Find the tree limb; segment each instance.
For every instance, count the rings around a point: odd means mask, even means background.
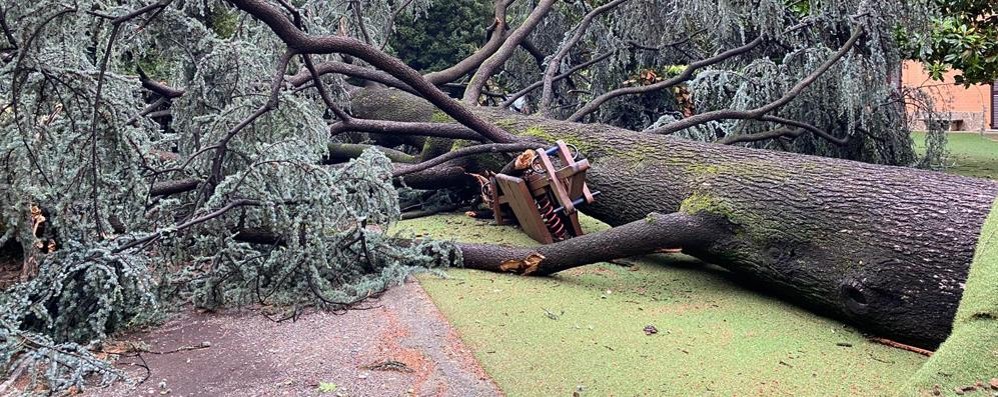
[[[653,253],[661,249],[698,249],[707,246],[722,236],[730,234],[721,220],[702,215],[692,215],[679,212],[664,215],[653,213],[642,219],[597,233],[588,234],[552,244],[528,248],[478,244],[459,244],[466,268],[540,276],[547,275],[587,264]]]
[[[471,79],[462,99],[465,103],[476,104],[487,80],[492,77],[505,62],[512,56],[514,51],[544,18],[557,0],[541,0],[522,24],[513,31],[498,50],[482,63]]]
[[[659,134],[668,134],[711,121],[727,119],[758,119],[790,102],[799,95],[849,52],[862,36],[864,32],[863,28],[858,27],[846,43],[817,69],[797,84],[782,97],[761,107],[744,111],[727,109],[698,114],[645,132]]]
[[[399,60],[377,49],[352,38],[332,35],[314,36],[304,33],[289,21],[286,16],[263,0],[228,0],[240,9],[258,18],[266,24],[296,53],[323,54],[337,52],[357,57],[405,82],[425,98],[457,121],[469,127],[493,142],[509,143],[517,141],[516,137],[501,129],[482,120],[448,96],[414,70]]]
[[[521,142],[517,143],[497,143],[472,146],[449,152],[445,154],[412,166],[397,170],[392,175],[398,177],[425,170],[452,160],[463,157],[480,154],[513,152],[537,148],[539,144],[535,142]]]
[[[604,103],[619,96],[636,94],[650,92],[674,86],[687,81],[692,78],[695,72],[702,68],[716,64],[733,57],[746,53],[764,42],[764,38],[760,36],[745,45],[726,51],[712,57],[692,63],[685,68],[682,73],[672,78],[656,83],[647,85],[621,88],[610,91],[597,97],[585,105],[566,119],[569,121],[578,121],[583,117],[595,111]]]
[[[587,13],[576,27],[573,34],[558,50],[549,60],[543,78],[543,89],[541,98],[538,109],[540,113],[546,117],[550,117],[550,105],[553,100],[554,79],[558,71],[561,67],[562,60],[581,39],[588,29],[593,20],[598,16],[609,11],[628,0],[614,0],[594,9]]]
[[[714,143],[728,145],[739,143],[753,142],[784,137],[797,137],[803,134],[805,130],[800,128],[796,129],[782,128],[752,134],[732,135],[728,135],[715,141]]]
[[[329,151],[328,160],[336,162],[340,162],[360,157],[363,151],[370,148],[373,148],[383,153],[394,163],[415,163],[419,160],[417,157],[398,150],[383,147],[374,145],[345,143],[332,143],[328,144]]]
[[[149,196],[162,196],[190,191],[196,189],[198,185],[202,182],[200,179],[185,179],[166,181],[157,182],[153,184],[149,191]]]
[[[487,141],[484,137],[462,125],[450,123],[416,122],[403,122],[353,118],[348,121],[334,124],[330,127],[330,134],[334,136],[347,131],[373,133],[391,135],[415,135],[479,141]]]

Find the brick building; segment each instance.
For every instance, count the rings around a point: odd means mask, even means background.
[[[932,80],[921,63],[909,61],[903,64],[901,76],[901,84],[906,87],[920,88],[934,99],[936,111],[941,113],[949,122],[948,129],[955,131],[977,131],[998,130],[998,84],[977,85],[966,88],[962,85],[954,83],[953,77],[955,72],[946,73],[944,81]],[[914,129],[919,130],[926,130],[924,119],[915,108],[912,113],[915,118]]]

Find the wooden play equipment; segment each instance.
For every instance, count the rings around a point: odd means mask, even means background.
[[[578,159],[578,150],[572,150],[563,141],[557,141],[554,147],[527,151],[518,158],[514,170],[506,174],[494,174],[483,188],[483,195],[492,208],[496,222],[500,225],[518,223],[529,236],[539,242],[547,244],[582,235],[583,231],[578,221],[577,206],[593,202],[598,192],[591,192],[585,182],[585,175],[590,165],[586,159]]]

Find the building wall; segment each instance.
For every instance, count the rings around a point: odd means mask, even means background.
[[[944,81],[932,80],[921,63],[910,61],[903,63],[902,72],[902,85],[906,87],[915,88],[919,87],[934,99],[936,111],[940,112],[952,119],[951,130],[978,131],[992,129],[992,113],[991,85],[977,85],[966,88],[955,83],[953,77],[957,73],[953,72],[946,73]],[[917,109],[912,109],[916,119],[913,128],[920,130],[926,129],[923,118],[917,114]]]

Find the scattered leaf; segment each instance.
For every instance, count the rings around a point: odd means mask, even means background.
[[[316,390],[321,394],[330,393],[334,392],[338,389],[338,385],[334,383],[330,382],[320,382]]]

